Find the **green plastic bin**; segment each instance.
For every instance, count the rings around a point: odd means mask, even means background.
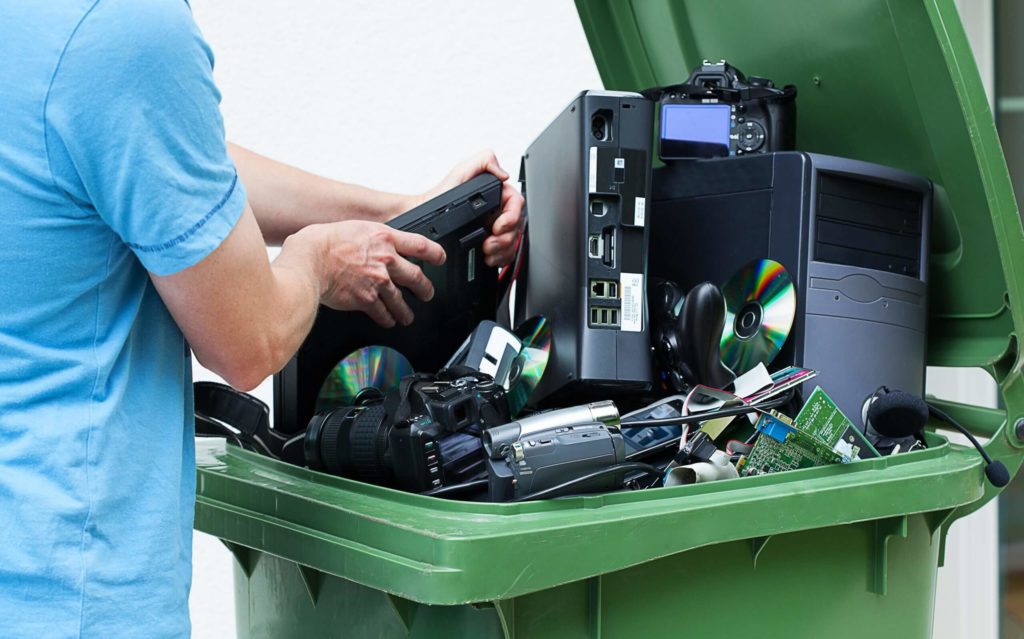
[[[243,637],[647,638],[730,635],[761,637],[930,637],[936,576],[948,527],[998,494],[984,479],[978,453],[930,433],[930,449],[894,457],[700,485],[521,504],[458,503],[393,491],[297,468],[211,441],[199,443],[196,528],[222,539],[235,554],[237,631]],[[1017,336],[1024,326],[1024,235],[990,109],[953,0],[732,0],[577,0],[583,24],[607,88],[632,90],[680,81],[700,60],[726,58],[738,67],[798,85],[799,148],[886,164],[928,176],[936,183],[931,271],[930,365],[984,367],[997,379],[1005,411],[947,403],[943,407],[979,435],[991,438],[986,448],[1015,474],[1024,452],[1024,390]]]

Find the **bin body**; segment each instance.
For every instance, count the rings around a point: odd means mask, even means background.
[[[259,556],[249,574],[236,564],[236,605],[239,636],[254,639],[278,639],[290,637],[372,637],[382,639],[448,639],[459,637],[478,639],[524,639],[663,638],[728,636],[857,639],[867,636],[914,638],[931,637],[932,608],[939,543],[924,514],[885,523],[905,528],[906,538],[896,533],[888,539],[888,552],[877,546],[879,540],[876,522],[822,528],[772,537],[757,553],[750,540],[715,545],[650,561],[641,565],[495,603],[454,606],[421,605],[335,576],[325,577],[312,591],[298,564],[269,555]],[[881,572],[887,573],[888,590],[884,596],[874,590]],[[622,543],[643,543],[641,538]]]
[[[240,636],[253,637],[653,638],[664,637],[930,637],[936,575],[949,525],[993,499],[1000,492],[985,481],[978,452],[928,433],[928,449],[885,458],[696,485],[515,504],[462,503],[413,495],[308,471],[213,441],[198,444],[196,528],[223,539],[237,558],[236,601]],[[607,89],[628,90],[679,83],[703,59],[727,59],[748,73],[798,85],[798,149],[894,166],[930,178],[935,187],[929,269],[929,365],[984,367],[998,383],[1003,410],[939,402],[944,410],[987,441],[987,451],[1016,474],[1024,454],[1024,384],[1017,336],[1024,332],[1024,233],[990,108],[953,0],[862,0],[818,3],[807,0],[576,0],[583,25]]]

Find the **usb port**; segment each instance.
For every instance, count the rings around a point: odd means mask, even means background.
[[[600,328],[617,328],[620,324],[620,320],[619,316],[620,312],[618,308],[602,307],[590,307],[590,326]]]
[[[593,299],[619,299],[619,286],[618,282],[607,280],[592,280],[590,286],[590,297]]]
[[[604,253],[604,245],[601,235],[590,235],[588,245],[588,257],[595,259],[603,259]]]

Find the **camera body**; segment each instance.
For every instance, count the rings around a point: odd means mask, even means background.
[[[464,481],[483,472],[483,456],[480,434],[484,429],[509,422],[510,416],[505,390],[488,375],[476,371],[451,369],[435,375],[418,374],[402,378],[398,389],[381,396],[379,392],[363,394],[357,406],[341,408],[314,416],[303,438],[305,460],[309,467],[367,482],[414,492],[421,492]]]
[[[779,89],[768,79],[756,77],[747,78],[737,69],[724,61],[713,63],[706,61],[692,72],[686,83],[645,92],[657,91],[660,117],[659,156],[666,161],[685,159],[721,157],[795,149],[796,115],[796,88],[792,85]]]
[[[503,455],[493,454],[486,460],[489,483],[489,501],[498,502],[513,501],[625,462],[626,458],[624,440],[618,428],[598,422],[562,426],[542,431],[535,431],[510,445],[494,449],[504,451]],[[572,486],[573,494],[614,490],[623,486],[625,471],[607,473]]]

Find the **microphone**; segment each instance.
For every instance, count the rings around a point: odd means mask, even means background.
[[[970,432],[949,415],[940,409],[927,403],[918,396],[900,390],[886,391],[882,388],[873,398],[869,398],[870,404],[867,411],[867,422],[878,434],[895,439],[916,436],[921,432],[929,416],[941,421],[963,434],[978,451],[986,463],[985,474],[990,483],[997,488],[1005,487],[1010,482],[1010,474],[1003,463],[992,459],[987,452]]]

